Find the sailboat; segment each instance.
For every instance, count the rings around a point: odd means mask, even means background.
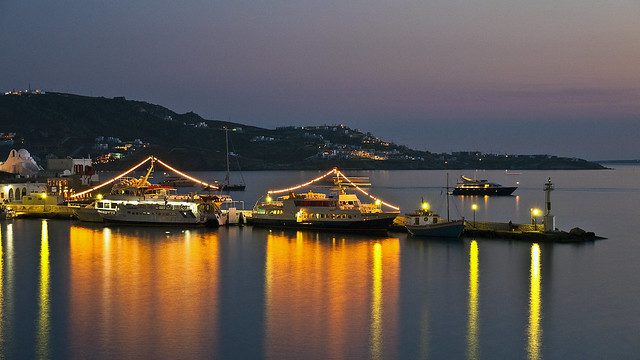
[[[226,174],[224,180],[221,182],[215,181],[214,184],[217,189],[214,190],[227,191],[245,191],[246,187],[242,173],[240,173],[241,183],[237,184],[232,184],[230,178],[230,171],[229,148],[229,142],[228,131],[234,131],[234,129],[230,129],[224,126],[223,131],[225,131],[226,160]]]

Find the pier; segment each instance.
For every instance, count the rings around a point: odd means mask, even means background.
[[[493,238],[542,242],[579,242],[599,240],[605,238],[598,236],[594,233],[585,231],[579,228],[575,228],[569,231],[554,230],[544,231],[541,225],[504,223],[496,222],[478,222],[466,221],[463,236],[465,237],[488,238]]]

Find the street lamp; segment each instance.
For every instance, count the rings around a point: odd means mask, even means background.
[[[541,212],[540,209],[536,208],[531,208],[530,211],[531,211],[531,215],[532,223],[534,226],[534,230],[537,230],[537,221],[536,217],[540,216]]]
[[[476,226],[476,212],[478,208],[478,205],[474,203],[474,204],[471,205],[471,208],[473,212],[473,222],[475,228]]]

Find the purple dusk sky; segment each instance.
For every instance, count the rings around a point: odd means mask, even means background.
[[[434,151],[477,150],[502,153],[549,153],[595,159],[640,157],[640,0],[542,0],[538,1],[504,0],[471,1],[467,0],[356,0],[238,1],[96,0],[29,1],[1,0],[0,5],[0,86],[3,90],[26,86],[98,96],[124,96],[164,105],[179,112],[194,111],[206,118],[225,119],[263,127],[331,123],[343,123],[416,148]]]

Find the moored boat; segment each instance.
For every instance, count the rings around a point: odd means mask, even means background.
[[[411,235],[418,237],[429,237],[452,238],[456,238],[460,237],[464,229],[464,219],[458,220],[448,220],[429,210],[428,203],[423,202],[421,209],[418,209],[412,213],[404,215],[404,226]]]
[[[208,225],[218,226],[226,224],[226,217],[215,203],[205,202],[166,201],[162,202],[154,200],[152,201],[128,201],[112,203],[108,200],[96,205],[109,208],[115,206],[115,211],[105,211],[102,216],[105,222],[112,223],[131,224],[154,225]]]
[[[518,187],[507,187],[496,183],[492,183],[485,179],[480,180],[478,179],[472,179],[461,175],[460,179],[451,193],[453,195],[460,195],[483,196],[487,195],[490,196],[510,196]]]
[[[398,215],[398,211],[388,212],[382,211],[380,200],[373,203],[362,203],[355,194],[348,194],[341,188],[337,195],[328,196],[327,194],[315,192],[299,193],[290,193],[273,200],[268,194],[265,200],[257,204],[252,213],[251,224],[261,226],[290,227],[294,228],[342,230],[351,231],[386,231]]]

